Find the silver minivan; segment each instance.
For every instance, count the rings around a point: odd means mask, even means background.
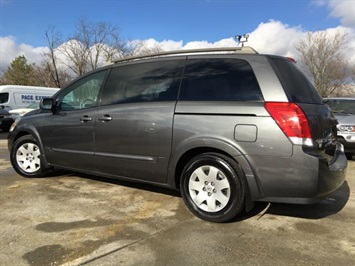
[[[117,179],[143,182],[179,190],[186,205],[198,218],[213,222],[225,222],[231,220],[243,209],[251,210],[255,201],[278,202],[303,204],[317,202],[341,186],[344,180],[347,163],[342,144],[336,141],[336,121],[330,109],[325,105],[313,86],[292,60],[284,57],[260,54],[247,47],[229,49],[209,49],[163,53],[123,59],[79,78],[49,99],[43,99],[40,110],[24,117],[14,123],[8,136],[8,145],[13,167],[21,175],[28,177],[43,176],[55,167]]]

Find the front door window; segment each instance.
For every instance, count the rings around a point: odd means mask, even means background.
[[[105,71],[87,77],[75,84],[73,86],[66,94],[62,96],[62,99],[58,107],[60,111],[67,111],[84,109],[97,106],[98,95],[103,81],[107,72]]]

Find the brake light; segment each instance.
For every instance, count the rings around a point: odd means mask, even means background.
[[[303,111],[298,105],[294,103],[282,102],[265,102],[265,107],[268,112],[278,125],[283,132],[290,140],[294,144],[310,146],[313,146],[312,136],[311,133],[307,117]]]

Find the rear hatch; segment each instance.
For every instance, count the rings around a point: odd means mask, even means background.
[[[314,86],[301,70],[297,66],[293,60],[282,57],[272,56],[268,56],[284,88],[290,102],[294,103],[302,109],[307,118],[313,143],[312,151],[327,158],[329,163],[333,158],[336,141],[337,128],[336,130],[337,121],[330,108],[324,104],[322,99],[317,92]],[[305,149],[309,150],[311,145],[306,145]]]

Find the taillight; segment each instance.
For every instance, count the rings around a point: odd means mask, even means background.
[[[312,136],[311,133],[307,117],[303,111],[298,105],[294,103],[284,102],[265,102],[265,107],[268,112],[278,125],[283,132],[290,140],[294,144],[304,145],[309,146],[313,146]]]

